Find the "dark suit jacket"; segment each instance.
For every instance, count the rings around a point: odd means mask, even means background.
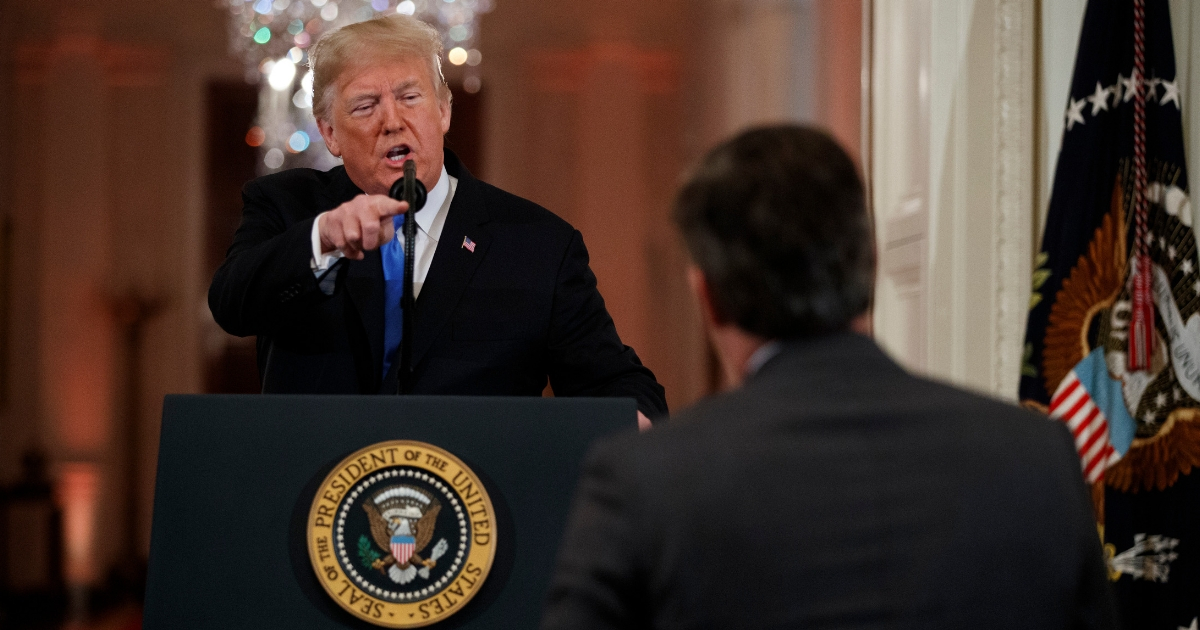
[[[707,400],[645,435],[623,435],[597,445],[587,461],[549,595],[542,630],[614,628],[1113,628],[1114,615],[1097,533],[1071,437],[1062,425],[1021,409],[908,375],[867,338],[848,333],[789,343],[740,389]]]
[[[667,413],[663,390],[632,349],[622,344],[597,288],[580,233],[548,210],[475,179],[451,152],[446,152],[446,169],[459,182],[430,268],[415,306],[413,344],[414,394],[540,396],[548,379],[556,395],[632,397],[651,418]],[[243,218],[224,262],[215,275],[209,291],[209,306],[217,322],[232,335],[258,335],[258,362],[264,393],[364,394],[395,391],[395,369],[387,382],[381,374],[384,330],[382,261],[378,251],[369,252],[363,261],[343,260],[333,270],[338,276],[333,296],[323,294],[311,269],[311,228],[315,216],[361,194],[341,166],[326,172],[298,168],[256,179],[245,185]],[[473,253],[462,246],[466,236],[477,244]]]

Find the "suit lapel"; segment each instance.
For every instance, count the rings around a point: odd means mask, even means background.
[[[377,377],[382,365],[384,323],[384,280],[382,270],[382,261],[379,250],[366,252],[363,260],[347,260],[343,262],[347,267],[345,273],[345,287],[355,306],[365,331],[369,347],[373,372]]]
[[[414,310],[413,364],[418,365],[445,326],[479,265],[486,255],[492,239],[485,225],[489,218],[479,183],[450,151],[446,151],[447,172],[459,179],[435,254]],[[362,261],[344,260],[341,264],[346,265],[344,283],[365,331],[369,347],[371,364],[377,371],[382,364],[384,320],[384,283],[381,254],[377,251],[367,252]],[[344,172],[344,167],[338,167],[327,191],[329,210],[361,193]],[[469,238],[476,244],[473,252],[463,247],[464,238]]]
[[[382,364],[384,321],[384,283],[381,254],[377,250],[366,253],[364,259],[359,261],[345,259],[339,264],[346,265],[343,282],[362,324],[369,347],[371,372],[377,380]],[[327,199],[324,209],[333,209],[363,192],[350,180],[343,166],[339,166],[331,171],[332,177],[326,192]]]
[[[478,180],[474,178],[448,150],[446,156],[447,170],[459,180],[427,277],[415,306],[416,318],[414,322],[413,365],[418,365],[438,335],[448,322],[453,311],[479,265],[485,257],[491,242],[491,235],[484,225],[489,219]],[[465,237],[476,243],[473,252],[463,247]]]

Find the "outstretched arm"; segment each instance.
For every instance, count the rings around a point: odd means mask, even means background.
[[[320,276],[313,273],[315,252],[313,246],[314,227],[321,253],[337,252],[351,259],[362,259],[365,251],[375,250],[393,236],[392,217],[406,210],[405,204],[381,195],[361,195],[313,218],[289,221],[287,214],[272,197],[264,192],[257,181],[252,181],[243,188],[243,217],[225,261],[215,274],[209,293],[209,305],[216,321],[229,333],[242,336],[272,333],[284,317],[301,312],[304,307],[324,300],[328,294],[319,287]]]
[[[639,411],[651,418],[664,417],[668,412],[663,389],[649,369],[643,366],[635,351],[622,343],[597,287],[596,278],[588,265],[589,257],[580,232],[574,231],[558,272],[549,338],[550,366],[550,382],[556,396],[632,397],[637,400]]]

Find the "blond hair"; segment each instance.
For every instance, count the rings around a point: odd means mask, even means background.
[[[431,78],[439,99],[447,104],[451,101],[451,93],[442,73],[440,54],[443,48],[441,38],[436,29],[416,18],[400,14],[394,14],[340,27],[324,35],[309,52],[309,64],[313,74],[313,115],[319,119],[328,120],[335,95],[337,78],[350,66],[376,60],[381,57],[400,58],[425,58],[429,60]]]

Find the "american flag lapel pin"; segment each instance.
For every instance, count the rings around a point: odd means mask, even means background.
[[[476,247],[476,243],[468,237],[464,236],[463,242],[461,247],[473,253]]]

